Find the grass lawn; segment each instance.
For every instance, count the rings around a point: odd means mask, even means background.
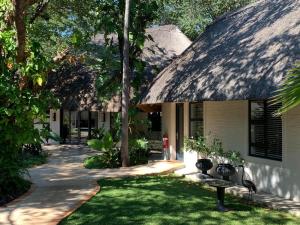
[[[104,225],[113,224],[117,225],[138,224],[156,225],[165,224],[175,225],[179,224],[183,225],[190,224],[241,224],[245,225],[249,224],[253,225],[264,224],[300,224],[300,219],[292,216],[287,213],[275,211],[260,207],[247,205],[237,198],[226,195],[225,199],[225,203],[227,207],[232,209],[232,211],[222,213],[215,210],[216,201],[215,192],[209,190],[203,187],[199,184],[185,181],[181,178],[169,176],[146,176],[144,177],[99,180],[101,191],[89,201],[68,217],[63,220],[59,225],[84,225]]]

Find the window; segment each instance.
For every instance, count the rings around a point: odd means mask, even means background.
[[[161,116],[160,112],[152,112],[148,114],[148,118],[151,123],[151,124],[149,128],[150,131],[159,132],[161,131]]]
[[[190,138],[194,138],[199,136],[203,136],[203,103],[201,102],[199,103],[190,103],[189,116],[189,134]]]
[[[250,142],[249,151],[249,155],[252,156],[282,161],[282,122],[281,117],[277,117],[273,115],[276,110],[281,106],[277,105],[271,105],[265,101],[249,101],[249,144]]]

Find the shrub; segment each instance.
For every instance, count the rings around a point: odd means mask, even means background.
[[[22,163],[25,168],[29,168],[35,166],[41,165],[46,163],[47,161],[48,154],[44,152],[43,152],[38,155],[26,154],[22,154],[21,157]]]
[[[209,143],[207,139],[207,138],[200,136],[195,139],[185,138],[184,143],[186,151],[194,151],[203,154],[204,157],[209,157],[209,156],[214,158],[218,161],[223,163],[227,162],[232,164],[234,165],[241,164],[245,163],[239,152],[233,150],[225,151],[222,144],[221,140],[217,138],[213,138],[211,142]]]
[[[148,162],[149,151],[148,146],[148,141],[144,138],[141,138],[137,139],[130,139],[129,142],[129,150],[130,164],[133,165],[143,164]]]
[[[105,133],[105,132],[104,128],[100,128],[96,129],[93,129],[91,133],[91,139],[102,139]]]
[[[187,138],[184,139],[184,144],[186,152],[187,151],[194,151],[198,153],[201,153],[205,158],[210,156],[212,154],[212,150],[210,146],[207,143],[207,141],[205,137],[199,136],[195,139]]]
[[[23,154],[26,155],[24,154],[34,155],[36,156],[41,154],[42,152],[42,147],[40,143],[34,143],[32,144],[24,144],[22,147],[22,154]]]
[[[92,139],[87,142],[88,146],[92,148],[101,152],[101,154],[94,156],[89,157],[85,159],[84,164],[86,168],[113,168],[120,167],[121,163],[121,152],[119,147],[117,147],[117,143],[113,139],[112,135],[108,132],[103,135],[102,139]],[[148,145],[148,141],[144,138],[129,139],[129,149],[130,165],[134,165],[147,163],[149,154]]]
[[[116,143],[114,142],[111,134],[107,132],[103,135],[102,139],[94,139],[90,140],[87,142],[88,146],[92,148],[101,152],[101,155],[100,155],[89,157],[84,161],[84,165],[88,168],[115,168],[120,166],[120,149],[116,147]]]

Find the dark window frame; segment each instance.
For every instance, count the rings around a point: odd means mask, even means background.
[[[280,158],[277,158],[268,156],[268,144],[267,133],[268,127],[267,118],[266,113],[267,115],[267,101],[265,100],[249,100],[248,103],[248,147],[249,147],[248,152],[249,156],[266,159],[278,161],[282,162],[283,154],[283,144],[282,146],[283,139],[283,135],[281,132],[281,153]],[[252,120],[251,115],[251,103],[253,102],[262,102],[263,104],[263,119],[261,120],[262,121],[256,120],[256,124],[258,124],[257,122],[261,123],[264,127],[264,148],[263,146],[264,152],[264,156],[251,153],[252,142],[251,139],[251,126],[255,120]],[[283,126],[282,123],[282,117],[281,119],[281,131]]]
[[[203,124],[203,132],[204,130],[204,125],[203,120],[204,122],[203,116],[202,114],[202,118],[198,119],[200,118],[192,118],[191,115],[191,108],[193,104],[202,104],[203,113],[204,115],[204,108],[203,101],[199,102],[190,102],[189,105],[189,138],[191,138],[191,122],[202,122]]]

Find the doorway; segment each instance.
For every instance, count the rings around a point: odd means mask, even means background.
[[[84,143],[89,139],[92,138],[93,130],[97,129],[99,127],[98,122],[98,111],[75,111],[61,110],[61,118],[63,118],[61,121],[61,132],[60,132],[63,143],[77,144]]]
[[[184,137],[184,107],[183,103],[177,103],[176,106],[176,159],[182,161],[183,159],[183,155]]]

